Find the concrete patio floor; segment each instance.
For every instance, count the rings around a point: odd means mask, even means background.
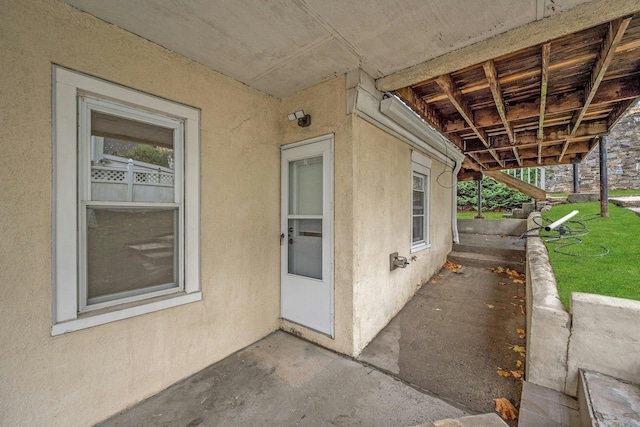
[[[412,426],[436,420],[465,416],[466,412],[444,401],[422,392],[377,370],[282,332],[276,332],[271,335],[157,394],[124,412],[98,425],[105,426],[286,426]]]

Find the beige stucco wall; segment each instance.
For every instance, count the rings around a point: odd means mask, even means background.
[[[432,158],[430,197],[430,247],[410,255],[410,238],[411,228],[410,209],[412,197],[411,182],[412,171],[410,146],[357,117],[354,123],[355,188],[354,193],[354,353],[358,354],[398,312],[421,285],[439,269],[452,247],[451,228],[451,188],[445,188],[451,177],[442,180],[445,186],[437,184],[437,176],[445,168],[441,162]],[[389,255],[394,252],[406,257],[416,256],[405,269],[389,270]]]
[[[284,130],[283,144],[289,144],[324,135],[333,134],[334,138],[334,315],[335,331],[333,339],[286,321],[281,321],[282,328],[326,347],[349,355],[353,355],[353,174],[352,116],[346,114],[346,81],[343,75],[286,98],[282,102],[281,115],[283,119],[289,113],[302,109],[313,117],[310,127],[299,127],[296,121],[286,123]]]
[[[259,339],[278,327],[279,291],[279,147],[284,123],[279,114],[280,102],[111,25],[52,0],[0,0],[0,143],[4,167],[0,169],[0,273],[2,288],[0,312],[0,424],[11,426],[83,426],[92,424]],[[51,204],[52,200],[51,73],[52,62],[127,86],[201,109],[201,245],[203,301],[51,338]]]

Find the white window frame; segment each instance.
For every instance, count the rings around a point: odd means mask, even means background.
[[[410,242],[411,248],[410,253],[414,253],[426,249],[430,247],[430,199],[431,193],[430,189],[431,185],[431,159],[413,150],[411,154],[412,168],[410,187],[410,231]],[[423,230],[424,234],[423,239],[417,242],[413,242],[413,220],[414,216],[413,211],[413,178],[415,174],[424,175],[424,203]]]
[[[53,278],[52,335],[57,335],[201,300],[200,279],[199,232],[200,227],[199,190],[199,110],[60,67],[53,66],[53,240]],[[178,207],[178,285],[169,289],[120,299],[87,307],[83,275],[86,261],[83,245],[85,230],[85,207],[90,197],[90,185],[89,181],[90,172],[87,167],[90,154],[89,143],[83,150],[80,141],[89,141],[90,135],[87,116],[92,109],[160,125],[175,128],[176,132],[174,203],[149,203],[150,207]],[[113,206],[111,202],[91,202],[91,206]],[[144,204],[135,202],[130,205],[138,207]],[[79,157],[87,157],[86,161],[79,161]],[[127,202],[118,202],[124,206]]]

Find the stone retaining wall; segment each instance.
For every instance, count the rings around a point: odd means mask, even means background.
[[[555,278],[549,262],[547,249],[541,239],[534,237],[527,240],[527,345],[526,380],[576,397],[578,382],[578,368],[588,369],[640,384],[640,329],[637,324],[640,317],[640,301],[629,300],[583,293],[572,293],[570,314],[559,301]],[[535,212],[529,217],[528,224],[530,229],[537,226],[531,219],[541,214]]]
[[[610,189],[640,189],[640,108],[636,108],[618,122],[611,131],[607,139],[607,148],[608,184]],[[579,165],[580,192],[599,191],[599,149],[595,148]],[[546,168],[546,191],[551,192],[573,192],[573,169],[571,165],[562,165]]]

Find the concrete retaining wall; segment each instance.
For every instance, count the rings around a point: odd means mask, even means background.
[[[458,229],[459,233],[498,235],[520,236],[527,230],[526,225],[526,220],[522,219],[487,220],[481,219],[458,219]]]
[[[577,394],[579,368],[592,370],[640,384],[640,329],[637,325],[640,317],[640,301],[629,300],[583,293],[573,293],[571,300],[571,314],[564,308],[559,299],[554,275],[549,262],[547,249],[541,239],[534,237],[527,240],[527,356],[526,371],[527,381],[547,387],[573,396]],[[529,229],[536,226],[532,219],[540,213],[533,213],[528,220]]]

